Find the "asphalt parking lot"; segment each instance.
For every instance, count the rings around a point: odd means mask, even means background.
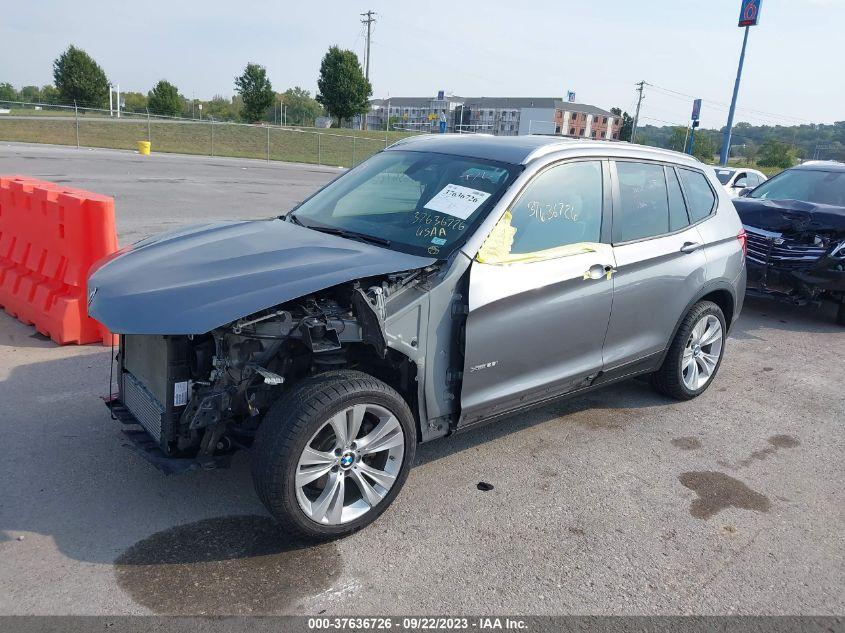
[[[108,391],[109,353],[101,346],[60,347],[0,312],[0,430],[4,444],[0,470],[0,614],[282,613],[373,614],[437,613],[442,614],[841,614],[845,609],[845,460],[845,366],[845,330],[833,324],[833,313],[752,300],[732,333],[719,376],[705,395],[686,404],[666,400],[636,381],[549,406],[421,447],[406,486],[394,504],[374,525],[346,539],[314,547],[298,543],[277,532],[253,493],[247,454],[238,455],[231,469],[165,477],[121,445],[123,437],[99,398]],[[0,174],[19,173],[114,195],[122,245],[160,230],[205,219],[267,217],[283,211],[338,173],[337,169],[233,159],[153,155],[147,159],[128,152],[19,145],[0,144]],[[476,488],[481,481],[494,485],[488,492]]]

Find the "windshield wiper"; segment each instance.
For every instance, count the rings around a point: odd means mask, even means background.
[[[308,226],[308,228],[325,233],[342,237],[371,243],[389,248],[391,244],[390,240],[384,238],[333,227],[328,227]]]
[[[305,226],[295,215],[292,211],[279,217],[280,218],[300,226]]]

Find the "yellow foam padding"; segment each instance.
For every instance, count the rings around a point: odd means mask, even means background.
[[[503,263],[503,260],[509,257],[516,229],[511,226],[512,215],[510,211],[506,211],[500,219],[482,245],[476,257],[477,261],[484,263]]]
[[[597,251],[592,243],[585,242],[566,245],[549,249],[527,253],[511,254],[513,240],[517,229],[511,226],[512,214],[507,210],[485,240],[476,257],[477,262],[488,264],[501,265],[515,263],[523,263],[556,258]]]

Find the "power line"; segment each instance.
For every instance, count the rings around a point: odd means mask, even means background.
[[[802,118],[749,108],[743,107],[737,107],[736,110],[750,113],[767,117],[792,121],[799,123],[806,123],[811,120],[807,118]],[[694,99],[698,97],[660,86],[652,83],[647,83],[648,86],[655,89],[659,92],[664,93],[668,96],[683,99]],[[708,104],[724,110],[729,110],[729,104],[708,98],[702,98],[702,101]]]

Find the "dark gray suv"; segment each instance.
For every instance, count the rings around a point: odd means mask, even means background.
[[[108,404],[144,457],[168,472],[225,465],[235,449],[250,449],[257,493],[285,530],[326,538],[352,532],[374,520],[399,492],[413,461],[416,445],[557,398],[647,373],[658,390],[682,401],[701,394],[713,380],[722,359],[727,331],[739,314],[745,289],[744,232],[731,202],[710,168],[683,154],[620,143],[529,136],[502,138],[475,136],[422,136],[400,142],[346,173],[281,218],[264,221],[217,223],[185,228],[145,240],[99,265],[89,280],[89,313],[120,335],[116,394]]]

